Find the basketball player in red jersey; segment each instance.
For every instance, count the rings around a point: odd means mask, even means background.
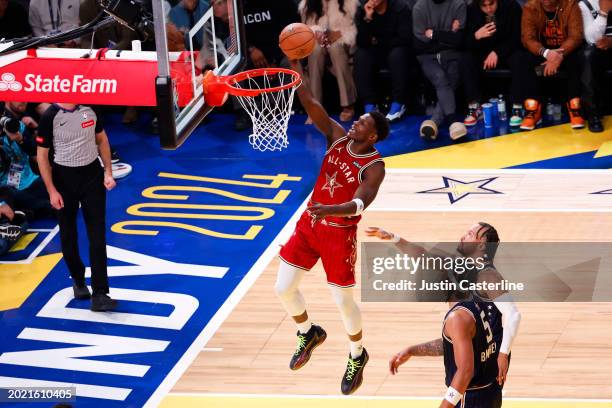
[[[303,275],[321,258],[334,299],[339,308],[350,343],[350,352],[346,371],[342,379],[341,392],[347,395],[357,390],[362,382],[364,368],[368,360],[368,355],[362,344],[362,325],[361,312],[353,297],[353,288],[355,284],[356,238],[357,225],[365,208],[374,200],[385,175],[384,163],[374,144],[386,138],[389,132],[389,126],[384,116],[378,111],[363,115],[354,123],[348,132],[330,116],[309,91],[307,84],[303,84],[297,91],[300,101],[316,127],[327,139],[327,150],[307,208],[299,220],[292,236],[279,252],[281,260],[275,286],[275,290],[287,312],[292,316],[298,327],[298,346],[290,362],[290,369],[296,370],[304,366],[308,361],[313,350],[325,340],[326,332],[319,326],[312,324],[307,313],[304,299],[298,287]],[[294,60],[289,62],[293,70],[302,73],[300,63]]]

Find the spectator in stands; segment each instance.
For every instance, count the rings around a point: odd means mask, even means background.
[[[529,0],[523,9],[521,29],[522,33],[522,43],[529,53],[524,53],[519,68],[520,84],[524,87],[522,92],[526,98],[524,105],[525,115],[520,129],[529,130],[534,129],[541,119],[541,77],[555,77],[561,68],[567,74],[567,106],[572,128],[584,128],[584,120],[580,113],[581,77],[583,67],[581,46],[583,42],[583,26],[581,13],[576,0]]]
[[[171,9],[168,16],[170,21],[176,26],[176,28],[184,34],[185,45],[186,49],[190,49],[190,37],[189,32],[202,17],[209,7],[208,1],[204,0],[183,0]],[[193,50],[198,50],[202,48],[204,31],[200,30],[192,36]]]
[[[34,139],[29,140],[23,136],[27,131],[26,124],[15,119],[3,120],[4,130],[0,135],[0,147],[3,153],[0,177],[0,186],[8,188],[15,206],[25,212],[29,219],[39,218],[53,215],[48,193],[44,184],[40,178],[34,171],[31,164],[31,156],[37,153]]]
[[[288,61],[278,44],[278,37],[283,28],[288,24],[300,21],[296,5],[293,1],[265,0],[244,0],[243,7],[245,30],[245,37],[247,48],[247,69],[271,67],[288,67]],[[251,121],[247,113],[242,109],[238,109],[238,115],[235,126],[235,130],[244,130],[251,127]],[[234,101],[234,106],[240,106]]]
[[[230,49],[236,46],[232,42],[229,24],[229,13],[227,0],[212,0],[213,16],[213,22],[208,22],[205,26],[205,44],[202,50],[202,61],[197,68],[215,68],[214,50],[213,43],[216,45],[217,59],[219,66],[227,59],[230,54]],[[213,23],[214,25],[214,39],[213,36]]]
[[[80,0],[31,0],[29,11],[29,20],[34,36],[40,36],[53,35],[73,29],[79,26],[79,16]],[[61,45],[68,47],[74,47],[78,44],[76,40],[71,40]]]
[[[510,100],[519,104],[519,110],[523,102],[517,89],[520,78],[517,77],[520,60],[518,50],[522,49],[520,28],[522,11],[516,0],[477,0],[467,7],[466,50],[463,61],[460,65],[465,93],[468,100],[468,114],[463,122],[467,126],[476,125],[481,116],[480,103],[483,99],[482,88],[482,75],[484,71],[500,68],[509,68],[513,76],[512,80]],[[512,118],[510,126],[519,126],[522,118],[518,116]]]
[[[28,36],[32,34],[32,30],[28,21],[28,15],[25,9],[18,3],[13,0],[0,0],[0,39],[10,39],[24,37]]]
[[[412,43],[411,13],[407,3],[403,0],[368,0],[358,9],[355,20],[357,28],[357,49],[354,59],[354,67],[357,90],[361,101],[365,104],[364,109],[366,113],[377,109],[377,95],[376,72],[382,67],[387,67],[391,74],[392,96],[392,104],[386,118],[391,121],[398,121],[405,113],[405,101],[407,86],[408,61],[410,48]]]
[[[415,39],[414,44],[418,60],[424,74],[434,86],[438,99],[431,119],[423,122],[420,130],[421,136],[431,139],[435,139],[441,126],[449,121],[456,114],[455,91],[458,86],[460,77],[460,70],[459,66],[462,56],[460,49],[463,44],[466,19],[466,4],[464,0],[418,0],[413,9],[413,27]],[[455,140],[464,136],[468,132],[464,124],[459,122],[453,122],[449,128],[451,138]]]
[[[612,18],[609,13],[612,9],[612,0],[582,0],[578,3],[582,13],[585,39],[588,45],[585,50],[585,65],[583,73],[583,101],[588,120],[588,127],[591,132],[603,132],[604,128],[601,119],[605,93],[612,89],[609,85],[606,87],[605,71],[612,68]]]
[[[354,105],[356,98],[356,90],[352,71],[349,60],[349,49],[354,46],[357,31],[354,20],[358,5],[358,0],[301,0],[299,9],[302,21],[313,29],[317,38],[317,43],[312,53],[308,58],[308,74],[310,82],[310,88],[313,95],[318,101],[322,101],[322,79],[328,55],[331,62],[332,71],[336,78],[338,85],[342,110],[340,117],[340,121],[351,121],[354,115]]]

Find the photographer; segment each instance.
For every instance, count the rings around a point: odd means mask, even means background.
[[[0,256],[3,256],[19,239],[27,230],[27,221],[24,213],[20,211],[14,211],[12,207],[13,205],[13,197],[8,187],[0,187]],[[0,148],[0,166],[3,162],[5,156]]]
[[[39,112],[44,112],[49,105],[45,103],[37,104],[28,104],[24,102],[16,102],[10,101],[5,104],[2,118],[15,119],[22,122],[26,128],[22,133],[24,139],[22,147],[30,156],[36,156],[36,149],[35,138],[38,126],[38,122]]]
[[[52,212],[48,194],[40,177],[33,171],[30,161],[29,147],[23,133],[27,131],[26,125],[18,120],[4,115],[0,120],[2,131],[0,135],[0,147],[2,151],[0,170],[0,185],[9,189],[16,207],[24,210],[30,219],[50,216]]]

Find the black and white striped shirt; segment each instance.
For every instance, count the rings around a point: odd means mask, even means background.
[[[62,166],[71,167],[79,167],[91,164],[98,156],[98,147],[94,136],[103,130],[101,119],[91,107],[78,105],[71,111],[54,104],[42,115],[39,126],[37,142],[40,147],[53,148],[53,162]]]

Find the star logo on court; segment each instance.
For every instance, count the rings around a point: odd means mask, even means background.
[[[344,186],[340,184],[340,183],[336,181],[337,172],[336,172],[331,176],[329,176],[326,172],[326,182],[324,186],[323,185],[322,190],[328,190],[330,194],[330,195],[333,199],[334,192],[336,188],[340,188]]]
[[[497,179],[499,177],[494,177],[472,181],[463,181],[444,176],[442,176],[444,185],[443,187],[417,192],[417,193],[428,194],[447,194],[451,204],[453,204],[471,194],[504,194],[501,192],[485,187],[487,185]]]

